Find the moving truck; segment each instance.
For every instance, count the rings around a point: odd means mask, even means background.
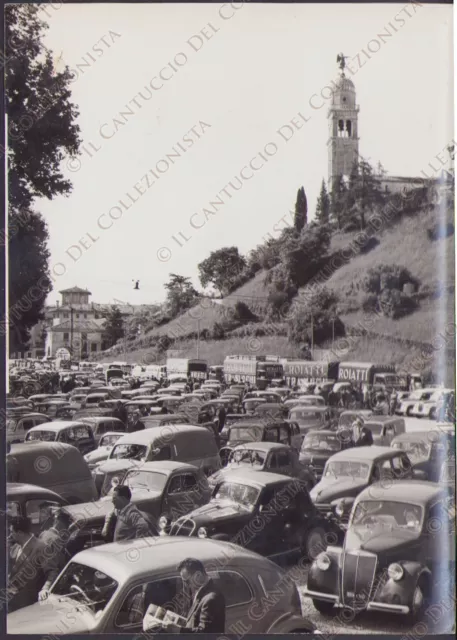
[[[249,382],[258,386],[266,386],[271,380],[283,377],[283,364],[276,361],[267,361],[265,356],[228,356],[224,361],[224,376],[227,382]]]
[[[166,367],[167,377],[171,374],[180,374],[186,377],[190,376],[195,379],[207,379],[208,366],[207,361],[196,359],[172,358],[167,359]]]
[[[379,385],[390,388],[396,388],[400,383],[398,376],[396,374],[394,365],[379,364],[362,362],[343,362],[339,364],[338,381],[345,381],[357,383],[363,383],[371,385]]]
[[[336,381],[338,378],[338,372],[339,362],[333,362],[310,361],[302,360],[297,360],[284,363],[284,376],[288,384],[294,385],[303,379],[308,381],[317,383],[332,380]]]

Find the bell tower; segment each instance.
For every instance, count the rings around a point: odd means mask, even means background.
[[[353,164],[359,157],[358,148],[359,143],[358,132],[358,117],[359,107],[356,103],[356,97],[354,84],[344,73],[346,57],[341,54],[337,55],[340,71],[340,75],[334,84],[331,102],[327,117],[329,122],[328,157],[328,183],[331,191],[335,180],[340,174],[345,180],[349,177]]]

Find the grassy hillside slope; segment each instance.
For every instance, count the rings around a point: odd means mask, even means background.
[[[367,254],[354,257],[335,271],[325,283],[326,287],[334,290],[347,308],[341,315],[348,335],[361,332],[367,335],[353,337],[342,347],[333,344],[339,360],[355,359],[403,364],[413,362],[432,343],[441,330],[455,326],[454,309],[454,236],[434,241],[429,240],[427,231],[436,221],[436,211],[421,211],[416,215],[402,218],[394,227],[379,231],[376,235],[380,243]],[[420,282],[418,297],[420,306],[417,311],[398,320],[374,316],[369,323],[356,298],[352,310],[347,303],[351,296],[350,285],[359,281],[370,267],[382,264],[398,264],[407,268]],[[174,337],[173,349],[179,350],[183,357],[197,357],[196,339],[188,339],[189,334],[212,328],[215,322],[222,322],[237,301],[244,301],[261,320],[268,294],[265,283],[266,271],[261,271],[250,281],[222,300],[214,301],[203,299],[197,306],[170,322],[149,332],[146,339],[162,335]],[[285,357],[301,357],[299,345],[289,344],[285,336],[272,335],[271,337],[228,338],[224,340],[200,340],[199,357],[207,359],[211,364],[220,364],[227,354],[260,353],[280,354]],[[354,233],[339,233],[332,236],[331,253],[350,246]],[[129,362],[148,361],[148,354],[154,351],[143,346],[127,354]],[[441,350],[449,361],[448,370],[453,369],[452,339]],[[448,290],[441,290],[445,281]],[[326,349],[333,346],[325,343]]]

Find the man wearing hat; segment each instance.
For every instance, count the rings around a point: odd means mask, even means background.
[[[355,448],[356,447],[369,446],[373,445],[373,436],[371,430],[365,426],[364,422],[361,417],[357,417],[353,423],[352,428],[353,433],[352,435]]]

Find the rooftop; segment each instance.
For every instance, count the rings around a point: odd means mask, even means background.
[[[86,289],[83,289],[79,287],[76,286],[74,287],[59,291],[59,293],[63,294],[66,293],[82,293],[90,295],[92,295],[90,291]]]

